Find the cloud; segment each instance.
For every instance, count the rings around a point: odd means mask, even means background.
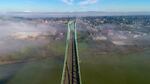
[[[62,0],[65,4],[70,5],[77,4],[81,5],[85,5],[94,4],[98,2],[98,0]],[[76,3],[75,4],[75,2],[76,2]]]
[[[78,3],[81,5],[83,5],[94,4],[98,2],[98,0],[84,0]]]
[[[75,0],[62,0],[65,4],[72,5],[74,1]]]

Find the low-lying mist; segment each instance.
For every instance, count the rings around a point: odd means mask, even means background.
[[[50,23],[46,23],[41,21],[19,20],[14,18],[8,19],[0,19],[0,56],[6,53],[13,52],[21,49],[22,48],[29,46],[41,46],[47,44],[50,40],[49,36],[53,36],[57,34],[59,28],[58,27],[60,26],[55,26],[55,24],[51,25]]]

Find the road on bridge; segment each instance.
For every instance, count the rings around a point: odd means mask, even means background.
[[[68,24],[68,30],[67,34],[66,47],[65,58],[63,72],[62,77],[61,84],[81,84],[81,80],[80,69],[79,60],[78,51],[77,36],[76,25],[76,21],[69,21]]]

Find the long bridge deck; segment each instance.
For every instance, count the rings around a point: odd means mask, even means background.
[[[81,80],[80,69],[79,60],[78,51],[77,36],[76,27],[76,23],[75,21],[72,21],[68,22],[68,31],[66,45],[65,59],[64,64],[63,72],[62,77],[61,84],[81,84]]]

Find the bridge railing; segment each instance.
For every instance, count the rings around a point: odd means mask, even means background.
[[[64,84],[64,80],[65,80],[66,67],[67,67],[68,49],[69,48],[70,34],[71,31],[74,31],[74,40],[75,40],[75,46],[76,48],[75,49],[76,49],[77,60],[78,60],[77,66],[78,65],[79,84],[82,84],[82,80],[81,81],[80,60],[79,60],[79,54],[78,53],[77,29],[76,29],[76,22],[75,21],[70,21],[68,22],[68,31],[67,30],[66,51],[65,52],[64,66],[63,66],[62,79],[61,79],[61,84]],[[73,30],[70,25],[72,25],[73,26]],[[73,25],[72,24],[73,24]]]
[[[65,78],[65,72],[66,68],[65,68],[67,65],[67,60],[68,54],[67,56],[69,46],[70,34],[70,27],[69,29],[70,24],[68,22],[68,25],[67,36],[66,43],[65,56],[63,69],[61,81],[61,84],[64,84],[64,78],[65,80],[64,76]]]
[[[76,52],[77,56],[78,64],[79,71],[78,74],[79,72],[80,84],[82,84],[81,76],[81,72],[80,69],[81,71],[80,66],[80,62],[78,49],[78,44],[77,35],[76,22],[73,24],[75,24],[74,33],[75,31],[74,35],[75,33],[75,40],[76,46],[76,50],[77,54]]]

